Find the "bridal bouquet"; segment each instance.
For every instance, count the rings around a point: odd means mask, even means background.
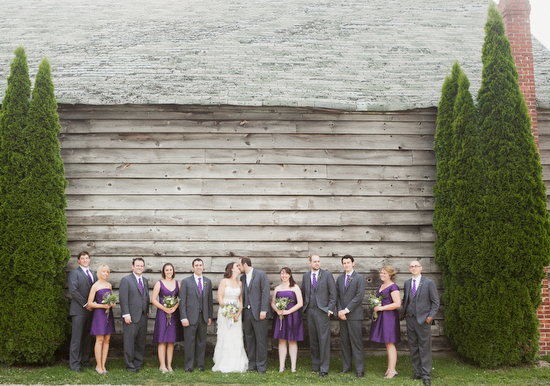
[[[180,298],[176,296],[165,296],[163,300],[163,306],[167,308],[171,308],[178,304],[180,302]],[[172,314],[168,314],[167,317],[167,326],[171,324],[171,318]]]
[[[111,306],[114,306],[119,300],[118,296],[111,292],[112,293],[107,294],[106,292],[103,296],[102,304],[107,304]],[[109,309],[108,307],[105,311],[105,312],[107,315],[107,319],[108,321],[109,313]]]
[[[368,299],[369,302],[372,308],[373,307],[380,306],[382,303],[383,296],[375,297],[377,296],[371,295]],[[373,314],[373,319],[375,320],[378,318],[378,314],[375,310]]]
[[[286,310],[287,306],[294,301],[287,297],[280,297],[275,299],[275,306],[277,310]],[[284,318],[284,315],[279,315],[279,318],[281,322],[280,325],[280,329],[282,329],[282,322]]]
[[[239,312],[239,308],[236,304],[231,302],[226,302],[222,307],[222,315],[226,318],[228,319],[228,326],[230,327],[234,325],[234,321],[233,317]]]

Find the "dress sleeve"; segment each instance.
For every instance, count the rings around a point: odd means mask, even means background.
[[[396,285],[398,284],[393,283],[395,284],[392,284],[390,291],[390,293],[394,291],[398,291],[400,290],[398,286]]]

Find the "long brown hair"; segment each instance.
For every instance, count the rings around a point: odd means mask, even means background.
[[[226,278],[231,278],[232,274],[232,272],[233,266],[237,263],[231,262],[226,265],[225,270],[223,277]]]
[[[280,273],[284,271],[288,274],[290,275],[289,282],[289,287],[293,287],[296,283],[292,275],[291,269],[287,267],[283,267],[280,271]]]

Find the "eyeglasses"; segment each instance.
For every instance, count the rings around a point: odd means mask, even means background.
[[[419,265],[412,265],[408,268],[413,269],[417,269],[422,267]]]

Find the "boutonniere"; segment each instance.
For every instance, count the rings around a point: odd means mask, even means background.
[[[318,275],[318,279],[322,278],[321,277],[321,270],[319,270]]]
[[[352,279],[353,281],[353,276],[350,276],[348,282],[348,284],[351,283]]]
[[[254,276],[254,274],[252,274],[251,277],[251,282],[253,280]]]
[[[418,291],[420,289],[423,283],[421,281],[418,286]]]

